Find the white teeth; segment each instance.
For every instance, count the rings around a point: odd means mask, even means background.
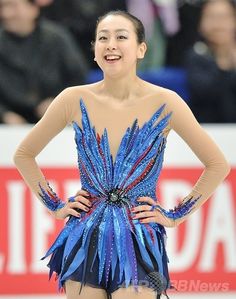
[[[107,60],[116,60],[121,58],[121,56],[117,55],[106,55],[105,58]]]

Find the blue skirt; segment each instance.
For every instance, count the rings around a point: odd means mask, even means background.
[[[53,251],[48,266],[50,269],[50,278],[54,271],[57,275],[57,278],[59,278],[59,288],[64,287],[64,283],[67,279],[80,282],[81,284],[80,290],[77,291],[80,295],[83,285],[87,285],[96,288],[104,289],[107,294],[107,298],[111,299],[113,292],[122,287],[132,286],[136,289],[136,286],[144,286],[150,288],[156,294],[156,298],[160,298],[160,294],[165,294],[168,298],[166,291],[170,286],[167,264],[168,260],[166,253],[162,234],[156,232],[156,236],[158,241],[159,250],[162,251],[162,264],[164,266],[161,272],[153,252],[155,249],[150,247],[150,243],[144,240],[145,244],[145,249],[149,256],[152,263],[152,267],[146,263],[144,259],[136,238],[131,233],[132,239],[132,245],[134,249],[137,268],[136,267],[137,277],[137,281],[130,281],[127,283],[124,271],[121,277],[120,272],[120,263],[116,263],[114,268],[103,272],[102,277],[99,282],[99,257],[97,253],[97,250],[99,238],[99,228],[97,225],[94,229],[88,241],[88,249],[83,261],[78,267],[74,264],[76,255],[81,248],[83,242],[82,238],[79,238],[66,258],[63,258],[65,249],[66,242],[64,242]],[[75,270],[63,281],[60,280],[68,271],[71,266]],[[124,246],[131,246],[129,243]]]

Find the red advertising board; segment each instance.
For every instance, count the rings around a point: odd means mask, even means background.
[[[171,278],[175,287],[179,290],[185,292],[236,291],[236,184],[236,168],[233,168],[227,179],[217,189],[210,199],[205,203],[203,207],[177,228],[173,229],[168,229],[167,250],[169,254]],[[0,294],[41,294],[57,292],[57,283],[48,281],[48,269],[45,261],[40,260],[64,224],[63,221],[53,219],[40,202],[32,194],[26,186],[15,168],[11,167],[0,167],[0,174],[0,264]],[[163,171],[157,187],[157,195],[166,207],[171,208],[178,200],[187,195],[201,173],[202,169],[197,167],[171,167],[167,166]],[[72,167],[47,167],[41,169],[61,198],[66,198],[74,194],[76,190],[80,189],[80,183],[77,169]]]

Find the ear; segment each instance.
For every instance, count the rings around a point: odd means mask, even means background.
[[[143,42],[139,45],[137,53],[137,59],[143,59],[145,55],[147,48],[147,46],[145,42]]]

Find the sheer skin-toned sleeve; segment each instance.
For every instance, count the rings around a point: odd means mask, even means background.
[[[73,106],[71,98],[68,94],[68,89],[66,89],[56,97],[42,118],[31,130],[19,145],[13,157],[15,165],[27,184],[37,197],[42,200],[42,191],[45,190],[49,193],[44,195],[44,199],[48,196],[53,198],[55,205],[51,205],[51,210],[55,210],[62,203],[55,193],[53,192],[38,165],[36,162],[35,158],[51,140],[55,136],[65,127],[71,122],[72,116],[72,108]]]
[[[187,195],[183,200],[182,204],[187,203],[195,202],[192,207],[190,214],[200,207],[211,195],[219,184],[223,181],[230,171],[230,167],[223,154],[219,148],[213,140],[201,126],[196,119],[187,104],[176,94],[171,92],[168,101],[170,111],[172,111],[172,115],[170,121],[170,126],[187,144],[205,167],[202,173],[193,188],[190,194]],[[186,219],[188,215],[174,219],[174,226],[178,225]],[[181,203],[179,207],[181,209]]]
[[[49,142],[55,136],[68,124],[78,117],[78,94],[82,93],[80,89],[65,89],[61,94],[56,97],[41,120],[37,123],[25,138],[20,144],[14,156],[14,161],[19,171],[28,185],[38,198],[42,199],[44,203],[50,208],[50,204],[54,202],[56,204],[51,206],[52,211],[60,207],[61,201],[51,189],[43,174],[36,163],[35,158]],[[183,209],[187,208],[192,212],[204,203],[228,174],[229,170],[229,166],[223,154],[215,143],[196,120],[186,103],[177,95],[173,92],[168,91],[164,96],[167,107],[166,113],[172,112],[168,130],[173,129],[189,146],[204,165],[205,169],[193,188],[192,192],[183,199],[184,204]],[[95,101],[86,101],[92,114],[95,127],[109,126],[110,139],[112,148],[115,152],[117,148],[117,142],[122,136],[124,127],[126,128],[132,113],[137,116],[144,116],[145,112],[150,113],[147,106],[137,105],[130,110],[124,111],[117,116],[119,110],[108,110]],[[184,221],[187,216],[180,213],[178,208],[175,214],[174,223],[176,225]],[[109,119],[106,124],[105,119]],[[177,216],[181,214],[181,217]]]

